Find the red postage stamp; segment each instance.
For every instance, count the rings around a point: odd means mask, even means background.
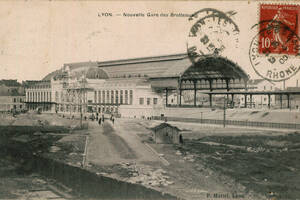
[[[261,4],[260,7],[260,23],[259,27],[260,32],[259,39],[259,54],[268,54],[270,53],[275,54],[280,54],[297,55],[299,50],[299,36],[300,14],[300,7],[299,5]]]

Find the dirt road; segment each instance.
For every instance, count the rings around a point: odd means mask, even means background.
[[[89,139],[88,146],[87,161],[93,163],[101,165],[109,165],[118,164],[123,162],[148,163],[162,165],[159,157],[152,152],[139,140],[135,134],[131,134],[130,132],[123,128],[124,124],[116,121],[114,125],[109,121],[105,121],[103,125],[99,125],[99,124],[95,122],[91,122],[89,126]]]

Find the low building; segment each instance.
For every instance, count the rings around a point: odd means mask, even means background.
[[[24,88],[21,83],[20,83],[16,80],[6,80],[2,79],[4,80],[0,80],[0,112],[4,112],[21,111],[25,109],[25,105],[24,103],[25,97]]]
[[[288,106],[288,100],[289,100],[289,107],[291,109],[300,109],[300,95],[296,95],[292,94],[289,97],[289,99],[288,98],[287,95],[281,95],[283,96],[277,95],[276,96],[276,104],[278,108],[287,108]],[[284,90],[280,90],[280,91],[285,92],[300,92],[300,87],[288,87]]]
[[[270,102],[270,107],[275,106],[276,102],[275,99],[275,95],[270,95],[270,101],[269,101],[269,97],[266,93],[266,95],[240,95],[240,101],[239,103],[240,107],[260,108],[266,108],[269,106],[269,102]],[[267,80],[263,79],[253,79],[248,81],[248,89],[247,89],[249,92],[254,91],[252,92],[258,91],[262,91],[269,92],[274,91],[276,90],[275,85],[275,84]],[[246,101],[246,105],[245,107],[245,103]]]
[[[171,125],[167,123],[162,123],[150,129],[153,131],[153,141],[154,139],[155,143],[170,144],[177,144],[182,143],[183,139],[182,140],[182,136],[180,133],[181,130],[176,127]]]

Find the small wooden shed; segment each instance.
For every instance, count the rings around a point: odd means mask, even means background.
[[[182,143],[182,136],[180,133],[181,130],[178,128],[167,123],[162,123],[150,129],[153,131],[153,138],[155,142],[155,143],[172,144],[177,144]]]

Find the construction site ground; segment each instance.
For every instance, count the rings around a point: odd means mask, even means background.
[[[159,121],[135,119],[117,118],[114,124],[108,119],[100,125],[95,121],[89,121],[89,130],[72,130],[66,133],[47,133],[53,140],[47,151],[42,152],[45,156],[92,171],[97,174],[139,184],[178,196],[185,199],[201,199],[209,197],[227,195],[233,199],[268,199],[272,197],[277,197],[281,199],[295,199],[300,196],[299,192],[300,168],[299,154],[300,148],[300,134],[289,131],[265,130],[215,126],[191,123],[175,122],[169,122],[183,131],[184,145],[168,144],[155,144],[151,138],[151,132],[150,128],[160,123]],[[2,117],[0,124],[5,125],[19,124],[37,126],[41,124],[61,125],[72,127],[79,123],[78,119],[67,119],[55,114],[25,114],[15,117]]]

